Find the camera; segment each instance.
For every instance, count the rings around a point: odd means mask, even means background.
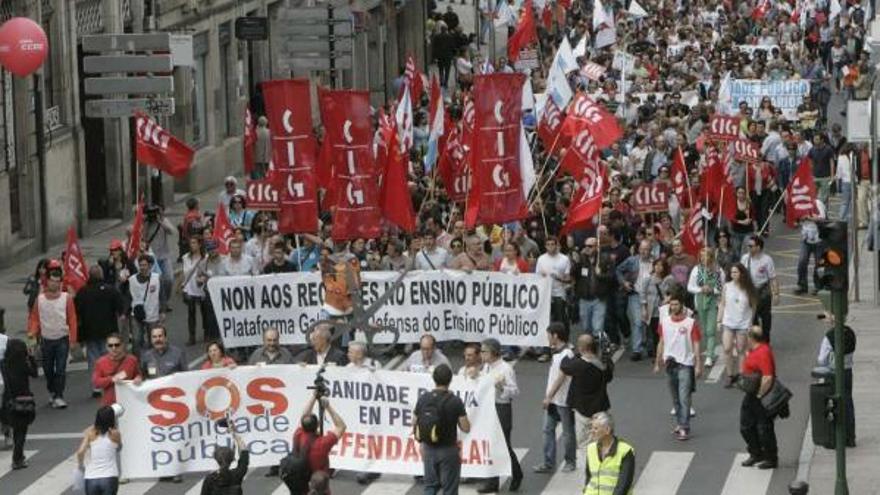
[[[161,214],[161,210],[160,206],[156,205],[148,205],[144,207],[144,214],[147,221],[152,222],[156,222]]]
[[[308,390],[314,390],[316,398],[320,399],[321,398],[329,395],[329,391],[326,380],[323,375],[326,370],[326,366],[322,365],[318,371],[315,379],[312,386],[307,387]]]

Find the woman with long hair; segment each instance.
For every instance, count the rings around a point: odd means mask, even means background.
[[[218,341],[210,341],[206,346],[206,358],[201,368],[202,370],[220,368],[235,368],[237,365],[235,360],[227,354],[222,342]]]
[[[737,372],[741,367],[747,341],[747,332],[751,326],[758,300],[758,294],[751,279],[749,272],[741,263],[736,263],[730,269],[730,280],[724,284],[721,294],[716,322],[722,329],[722,342],[725,359],[726,378],[724,388],[731,388],[737,379]],[[733,361],[733,354],[734,344],[737,350],[737,360]]]
[[[27,306],[30,311],[39,294],[46,285],[47,277],[47,266],[49,259],[47,258],[43,258],[38,261],[33,275],[29,276],[22,291],[27,297]]]
[[[22,469],[27,467],[24,454],[24,446],[29,425],[33,423],[36,409],[35,400],[29,386],[29,377],[37,377],[36,363],[28,353],[26,343],[19,339],[9,339],[0,369],[5,387],[3,391],[0,421],[12,430],[13,444],[12,469]]]
[[[204,286],[199,283],[199,272],[205,269],[207,261],[202,239],[196,235],[189,239],[189,251],[182,257],[182,276],[180,288],[187,307],[187,321],[189,338],[187,345],[195,345],[196,335],[196,311],[200,311],[202,318],[202,327],[206,326],[206,307],[204,303],[205,295]]]
[[[755,233],[756,225],[755,216],[752,210],[752,204],[744,187],[736,187],[736,197],[732,199],[735,201],[736,209],[735,218],[731,226],[734,253],[738,256],[742,254],[742,246],[746,239]],[[724,198],[725,202],[729,199]]]
[[[117,454],[122,445],[121,436],[116,423],[116,412],[112,406],[102,406],[96,413],[94,424],[90,426],[85,430],[83,439],[76,453],[79,468],[83,473],[86,495],[114,495],[118,492],[119,478],[119,463]]]
[[[727,227],[723,227],[715,233],[715,239],[716,249],[715,254],[716,262],[722,269],[726,275],[729,274],[729,270],[732,265],[740,260],[739,254],[735,251],[733,247],[731,235]]]
[[[243,234],[246,239],[250,238],[251,234],[251,228],[255,214],[254,211],[246,209],[246,200],[244,196],[237,194],[230,199],[229,210],[229,222],[233,228],[241,229]]]
[[[523,273],[527,273],[530,271],[528,263],[521,256],[521,252],[519,246],[511,242],[504,244],[503,252],[503,256],[494,263],[494,271],[517,275]]]
[[[647,330],[645,334],[648,342],[647,347],[648,355],[653,357],[657,342],[656,338],[660,315],[658,310],[660,306],[664,304],[665,295],[669,293],[676,284],[674,277],[670,273],[669,264],[663,259],[655,259],[652,264],[652,274],[643,280],[643,284],[637,288],[637,292],[643,295],[641,303],[641,317]]]
[[[689,292],[694,295],[694,301],[698,322],[706,338],[705,355],[705,367],[712,367],[715,361],[715,355],[717,326],[718,304],[725,279],[724,272],[716,262],[714,249],[707,247],[700,250],[700,261],[692,270],[690,274],[687,287]]]

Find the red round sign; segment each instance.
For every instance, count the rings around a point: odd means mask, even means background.
[[[17,17],[9,20],[0,27],[0,62],[7,70],[20,77],[26,77],[38,69],[44,61],[48,52],[48,40],[41,26],[29,18],[23,17]]]

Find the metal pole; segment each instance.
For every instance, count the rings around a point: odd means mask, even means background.
[[[843,337],[844,331],[843,327],[846,312],[845,308],[847,293],[846,289],[831,289],[832,312],[835,318],[834,326],[835,376],[835,398],[836,402],[835,429],[836,470],[835,495],[849,495],[846,476],[846,403],[844,399],[844,341]]]
[[[853,275],[852,279],[855,283],[852,284],[853,296],[853,301],[858,303],[860,298],[859,285],[859,251],[858,230],[859,220],[857,210],[858,172],[856,168],[854,159],[856,155],[850,151],[849,156],[851,184],[851,194],[849,211],[851,220],[849,223],[852,228],[850,229],[851,241],[851,248],[853,255],[852,259]],[[845,218],[840,220],[846,221]]]
[[[331,88],[336,89],[336,73],[335,60],[336,58],[335,47],[333,14],[334,10],[332,3],[328,3],[327,8],[328,13],[329,45],[330,54],[329,61],[329,66],[330,82]]]
[[[874,270],[873,275],[874,301],[875,306],[880,306],[880,245],[877,244],[880,239],[880,228],[877,221],[878,215],[876,211],[878,194],[878,158],[877,153],[878,149],[876,124],[878,116],[876,113],[876,95],[872,94],[870,101],[870,105],[871,151],[870,149],[872,163],[871,172],[871,195],[869,199],[868,213],[870,217],[868,220],[868,224],[873,237],[874,245],[873,266]]]
[[[490,36],[489,51],[487,59],[494,67],[494,60],[496,49],[496,30],[494,22],[496,11],[497,6],[493,0],[488,0],[488,4],[489,10],[491,14],[489,21],[489,36]]]
[[[44,109],[42,89],[42,79],[39,73],[34,73],[33,78],[34,87],[35,123],[38,170],[39,211],[40,223],[40,244],[41,252],[48,252],[48,225],[46,181],[46,163]]]

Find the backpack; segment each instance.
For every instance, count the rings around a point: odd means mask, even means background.
[[[419,412],[418,417],[418,421],[415,433],[416,440],[432,445],[437,445],[439,444],[443,426],[441,422],[442,421],[443,407],[452,394],[447,392],[442,395],[432,392],[430,397]]]
[[[302,447],[295,443],[293,450],[288,455],[281,459],[279,466],[279,475],[281,479],[290,491],[290,493],[295,495],[308,493],[309,489],[309,483],[312,473],[309,463],[309,453],[315,437],[311,436]]]

